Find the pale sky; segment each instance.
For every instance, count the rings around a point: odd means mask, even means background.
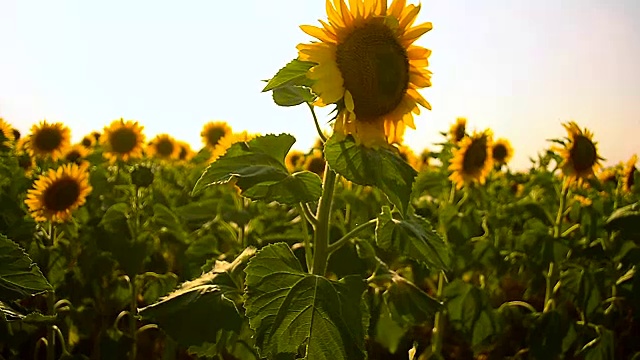
[[[326,18],[324,0],[204,0],[174,1],[0,0],[0,116],[24,133],[39,120],[62,121],[71,127],[74,140],[121,117],[140,121],[148,138],[165,131],[200,148],[199,132],[208,120],[225,120],[236,130],[264,133],[289,132],[299,140],[293,148],[308,150],[317,135],[306,107],[284,108],[276,106],[268,93],[261,93],[264,82],[297,54],[295,45],[312,40],[297,27]],[[572,119],[594,131],[602,155],[609,165],[626,160],[640,149],[640,0],[424,0],[417,23],[431,21],[434,28],[416,43],[431,49],[432,87],[421,91],[433,106],[433,111],[425,111],[416,119],[417,130],[407,132],[406,142],[418,151],[442,139],[438,133],[447,130],[459,115],[467,118],[471,129],[492,128],[496,137],[508,137],[515,149],[514,168],[528,168],[528,158],[548,146],[546,139],[565,136],[561,123]],[[322,110],[321,119],[328,120],[327,111]]]

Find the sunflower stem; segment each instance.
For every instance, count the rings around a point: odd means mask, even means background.
[[[360,232],[368,228],[375,226],[377,223],[377,219],[372,219],[368,221],[359,225],[350,231],[341,238],[335,242],[329,245],[328,250],[329,254],[331,254],[339,249],[347,243],[353,238]]]
[[[308,230],[308,226],[307,222],[308,218],[305,221],[305,212],[306,204],[297,203],[297,208],[299,215],[300,213],[301,220],[304,236],[304,243],[305,259],[306,265],[308,270],[312,268],[312,256],[313,256],[311,248],[310,238]]]
[[[318,222],[314,234],[314,249],[312,269],[314,275],[324,276],[326,271],[329,254],[329,233],[330,217],[333,201],[336,179],[336,173],[330,169],[327,163],[325,167],[323,185],[323,192],[318,206],[317,215]]]
[[[543,311],[546,312],[553,310],[554,306],[553,295],[553,289],[557,270],[554,261],[550,261],[546,276],[544,308]],[[553,238],[556,240],[560,238],[564,214],[565,212],[565,206],[569,188],[568,180],[565,179],[565,181],[563,181],[558,210],[553,229]]]
[[[312,114],[313,120],[314,118],[314,123],[319,136],[323,143],[324,143],[328,140],[327,139],[322,130],[319,124],[319,122],[316,114],[315,113],[314,106],[311,104],[307,102],[306,104],[307,104]]]

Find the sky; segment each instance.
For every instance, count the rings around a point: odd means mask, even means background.
[[[269,93],[261,93],[264,81],[297,55],[296,44],[313,40],[299,29],[300,24],[318,25],[318,19],[326,19],[324,0],[210,0],[164,1],[0,0],[0,116],[24,133],[41,120],[65,122],[72,129],[73,141],[120,118],[139,120],[148,138],[166,132],[199,148],[201,127],[210,120],[226,120],[235,130],[262,133],[290,133],[298,139],[293,148],[307,150],[317,136],[306,106],[283,108],[274,104]],[[551,145],[547,140],[567,135],[561,123],[573,120],[593,131],[606,165],[613,165],[640,151],[640,30],[640,0],[423,0],[417,23],[431,21],[434,28],[415,43],[431,49],[432,87],[420,91],[433,107],[416,118],[417,130],[408,130],[404,140],[418,152],[442,140],[440,132],[447,130],[457,117],[467,117],[470,130],[492,129],[496,138],[508,138],[516,151],[511,167],[523,169],[530,166],[529,158]],[[320,121],[329,121],[329,107],[319,110]]]

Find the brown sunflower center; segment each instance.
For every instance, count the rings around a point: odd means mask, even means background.
[[[46,209],[53,211],[63,211],[69,209],[78,200],[80,193],[80,186],[76,180],[67,176],[54,182],[44,191],[44,197],[43,202]]]
[[[179,160],[185,160],[187,157],[188,151],[186,147],[181,145],[179,155]]]
[[[310,159],[310,160],[306,167],[308,168],[306,170],[310,171],[318,175],[320,175],[324,172],[325,166],[325,160],[321,157],[314,157]]]
[[[81,142],[81,145],[86,148],[90,148],[91,147],[93,143],[90,137],[84,137]]]
[[[12,129],[13,136],[15,141],[17,141],[21,138],[21,134],[19,130],[15,129]]]
[[[574,143],[570,151],[570,158],[577,173],[587,171],[593,167],[597,160],[597,151],[595,145],[588,137],[581,135],[577,135],[574,139]]]
[[[172,154],[174,150],[174,145],[172,141],[168,139],[160,139],[155,145],[156,150],[159,156],[164,157],[170,157]]]
[[[126,154],[130,152],[135,148],[138,143],[138,138],[135,132],[131,129],[124,127],[118,129],[111,133],[109,138],[109,142],[113,151],[120,154]]]
[[[52,127],[47,127],[41,129],[33,134],[32,144],[39,150],[48,153],[52,152],[57,149],[61,145],[63,138],[61,131],[59,129]]]
[[[508,151],[506,147],[502,144],[496,144],[493,148],[493,157],[496,161],[501,162],[505,161],[506,158],[508,154]]]
[[[635,166],[630,169],[629,170],[625,180],[625,185],[627,189],[628,190],[632,189],[635,183],[635,173],[637,170],[635,167]]]
[[[483,168],[487,160],[487,141],[486,137],[482,137],[478,139],[474,139],[468,147],[464,154],[463,163],[462,169],[463,173],[473,175],[479,173]]]
[[[82,157],[82,156],[79,151],[75,150],[70,150],[65,157],[67,161],[77,163]]]
[[[459,142],[460,141],[464,138],[466,130],[466,129],[465,125],[460,124],[455,127],[454,132],[455,142]]]
[[[409,79],[409,62],[406,51],[388,26],[378,21],[368,23],[356,28],[337,45],[336,56],[337,65],[343,77],[345,89],[349,91],[353,98],[356,117],[365,121],[372,121],[391,112],[400,104],[407,90]]]
[[[210,146],[214,146],[217,145],[220,140],[226,133],[224,129],[217,127],[212,127],[206,131],[205,136],[207,142]]]

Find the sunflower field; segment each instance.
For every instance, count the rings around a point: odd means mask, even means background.
[[[327,17],[320,26],[300,26],[315,40],[297,46],[299,56],[279,70],[263,87],[278,106],[303,106],[309,108],[309,127],[318,130],[317,142],[307,151],[292,150],[296,139],[290,134],[253,134],[220,120],[203,124],[201,150],[164,133],[147,139],[142,122],[118,118],[72,145],[71,130],[63,122],[41,121],[23,135],[6,119],[0,119],[0,359],[411,359],[640,359],[640,220],[640,181],[634,154],[627,163],[604,168],[595,135],[572,120],[558,125],[558,137],[532,158],[528,171],[513,171],[508,164],[515,150],[507,139],[494,137],[492,129],[470,132],[466,118],[458,118],[430,150],[415,151],[402,143],[405,130],[415,128],[414,116],[431,107],[418,90],[432,85],[427,63],[431,51],[413,43],[432,28],[431,23],[413,24],[420,8],[404,0],[327,1]],[[332,105],[331,133],[323,132],[315,108]]]

